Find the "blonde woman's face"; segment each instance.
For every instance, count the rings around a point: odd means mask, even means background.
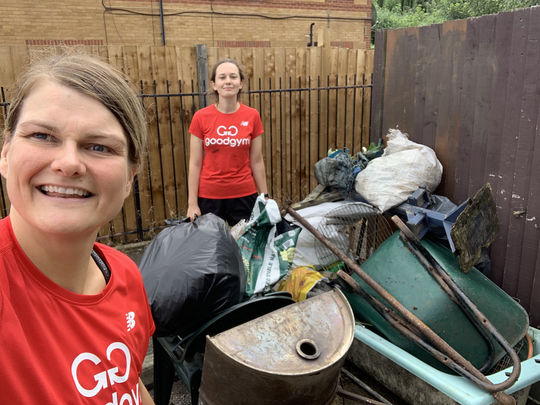
[[[51,235],[89,235],[97,233],[100,227],[112,219],[120,210],[131,189],[131,185],[135,170],[128,162],[128,151],[127,140],[122,127],[112,113],[97,100],[50,80],[39,82],[26,98],[21,109],[17,125],[8,142],[4,144],[1,155],[0,172],[6,180],[8,194],[11,204],[10,216],[16,232],[41,232]]]

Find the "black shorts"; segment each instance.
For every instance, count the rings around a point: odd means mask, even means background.
[[[233,226],[243,219],[249,219],[255,203],[258,194],[254,192],[254,194],[242,197],[227,199],[211,199],[200,197],[198,197],[198,204],[202,215],[208,213],[212,213],[224,219],[230,226]]]

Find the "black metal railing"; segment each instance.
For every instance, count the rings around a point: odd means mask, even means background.
[[[369,137],[371,92],[372,82],[363,76],[359,77],[293,78],[253,82],[248,81],[240,101],[259,110],[265,131],[264,150],[269,190],[276,201],[280,202],[286,200],[298,201],[304,198],[316,184],[314,176],[314,164],[328,153],[328,149],[347,148],[354,153],[367,144]],[[133,198],[106,230],[101,230],[99,239],[105,243],[120,244],[151,239],[159,230],[166,226],[165,219],[182,217],[187,209],[187,178],[189,154],[189,125],[194,112],[204,106],[207,94],[196,90],[195,83],[178,81],[177,83],[140,83],[140,96],[149,116],[149,147],[142,169],[139,173],[133,187]],[[7,216],[9,206],[3,179],[0,185],[0,217]],[[0,125],[4,121],[9,103],[6,99],[4,89],[0,87]]]

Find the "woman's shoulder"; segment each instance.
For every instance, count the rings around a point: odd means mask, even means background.
[[[259,115],[259,113],[257,109],[249,106],[242,103],[240,103],[240,106],[238,112],[245,114]]]
[[[9,216],[0,219],[0,253],[7,249],[11,249],[14,245],[15,238],[12,230]]]
[[[214,104],[211,104],[207,106],[202,108],[201,108],[195,112],[194,117],[197,116],[201,116],[215,114],[217,110]]]

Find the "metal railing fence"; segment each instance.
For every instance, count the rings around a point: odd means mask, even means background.
[[[371,78],[360,77],[292,78],[264,83],[260,80],[255,83],[248,81],[241,97],[242,102],[257,109],[263,121],[264,135],[263,150],[266,167],[269,190],[273,198],[280,203],[286,200],[298,201],[304,198],[317,184],[314,174],[314,164],[327,155],[329,149],[346,148],[353,154],[369,144],[370,107],[372,83]],[[194,83],[177,82],[145,83],[140,81],[140,96],[148,113],[149,129],[148,153],[134,183],[132,196],[127,199],[121,213],[99,232],[99,240],[105,243],[117,245],[151,239],[161,229],[165,227],[167,219],[184,217],[187,207],[187,180],[189,153],[189,125],[195,111],[204,106],[207,94],[196,90]],[[3,178],[0,187],[0,218],[8,214],[9,202]],[[1,87],[0,122],[2,128],[9,103]]]

